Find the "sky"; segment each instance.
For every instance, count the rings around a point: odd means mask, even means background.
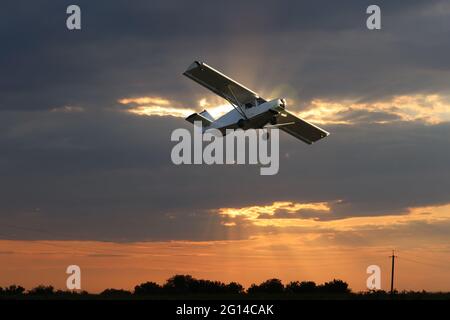
[[[70,31],[66,28],[66,8],[75,1],[30,1],[6,1],[0,13],[0,287],[14,283],[29,287],[44,283],[64,288],[67,265],[74,264],[81,266],[83,288],[97,293],[106,287],[127,288],[148,280],[162,282],[177,272],[220,281],[237,281],[247,286],[267,279],[327,281],[337,277],[347,281],[354,290],[366,290],[366,267],[375,263],[382,268],[382,288],[388,290],[391,252],[394,248],[398,257],[396,287],[407,290],[450,290],[450,40],[450,4],[445,1],[380,1],[382,30],[368,30],[366,25],[368,1],[132,1],[76,1],[81,9],[82,30]],[[225,101],[181,75],[194,60],[204,61],[268,99],[286,97],[289,110],[332,133],[311,147],[281,132],[279,174],[261,177],[257,165],[174,165],[169,157],[174,144],[169,138],[175,128],[193,129],[183,118],[193,112],[208,109],[215,117],[231,109]]]

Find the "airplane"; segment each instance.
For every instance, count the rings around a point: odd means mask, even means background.
[[[249,129],[278,128],[308,144],[311,144],[329,135],[328,132],[298,117],[286,110],[286,99],[282,98],[275,99],[268,101],[261,97],[256,93],[203,62],[194,61],[183,74],[184,75],[228,101],[234,109],[215,120],[206,110],[199,113],[193,113],[185,119],[193,124],[197,121],[201,122],[203,132],[211,128],[218,129],[224,136],[227,132],[227,129],[241,129],[245,130]]]

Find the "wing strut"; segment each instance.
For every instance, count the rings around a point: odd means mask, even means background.
[[[279,128],[281,127],[295,124],[295,122],[289,122],[285,123],[281,123],[273,125],[267,125],[263,127],[265,128]]]
[[[236,96],[233,91],[231,85],[228,85],[227,87],[232,95],[235,101],[236,105],[236,106],[229,100],[228,100],[233,107],[247,120],[248,120],[248,117],[246,115],[244,110],[243,110],[241,105],[239,101],[236,97]]]

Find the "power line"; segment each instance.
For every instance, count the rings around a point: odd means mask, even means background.
[[[436,257],[437,256],[430,256],[430,252],[428,252],[427,257],[414,254],[411,254],[407,251],[406,250],[407,257],[412,257],[410,258],[417,260],[415,261],[420,260],[426,259],[424,260],[430,261],[434,263],[440,264],[444,263],[447,267],[450,263],[450,260]],[[402,251],[402,258],[404,258],[405,253],[406,252]],[[449,252],[445,252],[446,254]]]
[[[415,263],[424,265],[429,266],[440,268],[444,268],[448,270],[448,264],[447,266],[435,264],[433,263],[423,262],[415,260],[408,258],[406,258],[402,256],[402,260],[403,260]]]

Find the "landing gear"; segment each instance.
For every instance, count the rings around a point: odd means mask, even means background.
[[[276,125],[277,123],[277,117],[275,116],[273,116],[270,121],[271,126],[272,125]]]
[[[247,121],[243,119],[241,119],[237,122],[238,128],[243,129],[244,129],[245,126]]]

